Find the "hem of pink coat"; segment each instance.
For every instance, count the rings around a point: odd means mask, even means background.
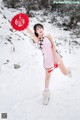
[[[47,68],[45,67],[43,68],[48,69],[55,68],[53,67]]]

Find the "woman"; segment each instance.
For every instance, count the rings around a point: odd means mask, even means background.
[[[54,45],[54,40],[50,34],[46,35],[44,33],[44,28],[42,24],[35,24],[34,27],[34,34],[29,28],[28,26],[27,30],[29,33],[31,37],[34,41],[35,42],[37,43],[39,47],[42,51],[43,55],[43,63],[45,70],[45,88],[43,92],[43,104],[46,105],[48,104],[50,96],[49,83],[50,78],[51,74],[51,72],[47,72],[53,68],[57,63],[60,69],[63,74],[70,77],[71,75],[71,71],[65,67],[61,57],[56,51],[55,44]]]

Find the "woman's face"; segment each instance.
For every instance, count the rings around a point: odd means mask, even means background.
[[[45,28],[39,27],[36,28],[36,34],[37,32],[39,36],[43,35],[44,29]]]

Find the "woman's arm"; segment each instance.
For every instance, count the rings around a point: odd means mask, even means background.
[[[56,49],[55,44],[53,38],[49,33],[48,36],[48,37],[51,42],[53,46],[52,50],[53,49],[54,60],[55,59],[56,61]]]
[[[34,42],[38,42],[38,39],[35,35],[28,26],[27,30],[31,37],[34,41]]]

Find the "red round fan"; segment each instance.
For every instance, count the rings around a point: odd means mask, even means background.
[[[16,15],[12,18],[11,23],[12,27],[16,30],[21,31],[27,28],[29,23],[29,18],[26,14],[22,13],[20,13]]]

